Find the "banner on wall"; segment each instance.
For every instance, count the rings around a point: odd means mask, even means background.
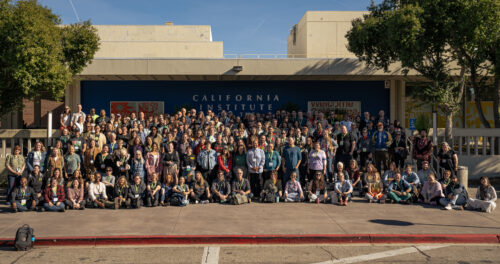
[[[123,115],[129,115],[133,112],[143,112],[147,116],[157,114],[164,114],[164,101],[111,101],[110,104],[111,113]]]
[[[356,116],[360,115],[361,111],[361,101],[308,101],[308,112],[318,111],[323,112],[328,112],[333,110],[337,111],[341,111],[345,112],[348,116]]]

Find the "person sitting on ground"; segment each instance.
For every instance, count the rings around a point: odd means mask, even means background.
[[[437,181],[436,181],[434,173],[430,173],[427,178],[427,179],[424,184],[421,191],[421,197],[424,199],[420,199],[419,202],[422,202],[426,204],[437,205],[440,199],[444,197],[441,184]],[[423,162],[423,166],[425,169],[425,165]]]
[[[385,203],[385,199],[386,199],[384,192],[384,185],[381,179],[380,178],[380,174],[377,173],[373,182],[369,183],[367,188],[367,192],[365,195],[366,199],[368,199],[369,203],[376,202]]]
[[[160,198],[161,189],[161,185],[159,181],[158,180],[158,175],[157,173],[153,173],[152,179],[147,185],[147,195],[146,193],[147,205],[149,207],[154,207],[158,206]]]
[[[67,199],[65,200],[66,208],[76,209],[83,210],[85,209],[84,190],[84,186],[82,178],[78,179],[74,178],[72,182],[71,187],[68,187],[67,192]]]
[[[349,167],[347,168],[347,172],[351,175],[351,179],[353,188],[353,190],[357,190],[359,193],[359,197],[363,197],[363,183],[362,181],[360,172],[357,161],[353,158],[349,163]]]
[[[44,192],[44,196],[45,200],[44,206],[45,210],[50,211],[55,211],[64,212],[65,210],[64,199],[65,201],[65,195],[64,188],[60,185],[58,185],[58,182],[56,178],[52,178],[51,183],[50,181],[50,186],[47,186]]]
[[[248,202],[251,202],[251,198],[253,198],[253,194],[251,192],[250,184],[248,180],[248,179],[243,178],[243,170],[239,167],[236,171],[236,177],[232,184],[231,188],[233,196],[246,196]]]
[[[128,198],[128,192],[129,186],[125,176],[120,176],[116,182],[116,184],[114,188],[114,207],[115,209],[124,208],[129,208],[130,206],[130,201]]]
[[[335,184],[334,191],[332,194],[332,203],[334,204],[338,204],[342,206],[347,206],[348,201],[351,199],[351,194],[353,190],[351,183],[347,180],[345,180],[344,175],[341,171],[337,175],[337,181]]]
[[[110,196],[112,195],[114,191],[115,181],[116,180],[115,176],[112,175],[113,171],[113,169],[112,167],[108,167],[107,166],[105,175],[103,176],[101,181],[106,187],[106,192],[107,194],[111,194]]]
[[[429,166],[429,162],[425,161],[423,161],[422,164],[422,169],[417,172],[417,174],[419,178],[421,184],[424,184],[428,179],[428,178],[431,173],[434,175],[434,179],[436,174],[434,170]]]
[[[142,207],[140,206],[143,206],[144,195],[145,197],[146,186],[142,181],[140,175],[136,174],[138,175],[135,175],[133,180],[133,184],[130,185],[129,189],[128,194],[130,201],[131,207],[136,209]],[[153,177],[154,173],[150,175]]]
[[[115,204],[109,201],[108,202],[108,197],[106,192],[106,188],[105,184],[101,182],[101,174],[98,172],[94,174],[93,180],[94,180],[89,186],[88,195],[90,203],[93,208],[112,208]]]
[[[160,199],[160,205],[164,206],[169,205],[170,205],[170,199],[172,196],[173,192],[173,188],[175,185],[172,175],[168,174],[165,177],[164,184],[163,182],[162,187]]]
[[[384,173],[383,181],[384,185],[384,191],[386,192],[389,185],[394,179],[397,171],[397,166],[395,162],[391,162],[389,166],[389,170],[386,170]]]
[[[23,212],[29,210],[35,210],[36,206],[36,195],[33,189],[28,186],[28,179],[25,177],[21,177],[20,182],[20,186],[18,186],[12,190],[11,197],[12,212],[16,213],[17,212]]]
[[[364,190],[366,193],[368,190],[368,188],[369,184],[374,183],[377,176],[377,174],[380,179],[380,175],[375,166],[373,163],[369,163],[367,166],[367,171],[363,174]]]
[[[272,203],[279,202],[279,201],[282,197],[282,186],[281,181],[277,179],[277,171],[272,171],[270,177],[270,179],[266,180],[266,181],[263,186],[263,189],[260,196],[261,198],[261,202],[268,202]]]
[[[33,165],[33,170],[30,174],[28,180],[28,186],[32,188],[34,193],[34,199],[36,200],[36,204],[41,206],[41,202],[42,204],[44,199],[43,196],[43,192],[45,183],[45,179],[44,175],[40,171],[40,167],[37,165]]]
[[[201,202],[203,204],[209,203],[209,198],[210,200],[211,196],[208,183],[207,182],[203,177],[201,172],[200,171],[196,171],[195,178],[192,185],[190,187],[191,191],[190,192],[190,196],[191,202],[197,204]]]
[[[285,190],[284,194],[285,202],[298,202],[303,200],[304,198],[303,190],[299,181],[297,181],[297,175],[294,171],[290,176],[291,179],[286,183]]]
[[[456,175],[451,175],[451,182],[447,185],[444,194],[446,196],[440,199],[440,203],[446,210],[457,209],[463,210],[463,206],[467,203],[468,197],[466,190],[464,186],[458,182],[458,179]]]
[[[398,171],[395,175],[395,179],[391,182],[388,188],[388,196],[393,202],[400,203],[408,204],[412,201],[410,201],[411,195],[411,190],[412,188],[410,184],[404,180],[399,172]]]
[[[226,203],[230,194],[231,194],[231,187],[229,183],[225,178],[225,172],[223,171],[218,171],[217,178],[212,184],[211,190],[212,196],[212,200],[213,202]]]
[[[488,177],[482,176],[480,179],[480,185],[477,191],[476,198],[469,198],[467,204],[467,208],[475,210],[480,210],[487,213],[491,213],[496,207],[497,194],[495,188],[491,185]]]
[[[308,186],[308,192],[307,190],[309,200],[310,202],[314,202],[318,203],[322,201],[326,203],[327,197],[327,192],[324,180],[323,181],[323,176],[321,172],[317,172],[316,171],[315,178],[311,180]]]
[[[344,179],[348,181],[350,181],[350,176],[347,170],[346,170],[343,162],[338,162],[337,165],[337,171],[334,175],[334,178],[335,182],[338,181],[337,176],[339,173],[343,173],[344,175]]]
[[[419,196],[419,192],[421,188],[421,184],[418,175],[412,170],[412,166],[411,164],[407,164],[405,168],[405,170],[402,175],[402,178],[411,185],[412,189],[412,194],[414,198],[420,197]]]
[[[190,203],[188,197],[190,193],[189,186],[185,184],[185,180],[186,181],[184,177],[179,177],[178,182],[178,184],[173,187],[172,191],[173,191],[171,200],[171,204],[175,204],[174,200],[178,200],[178,206],[185,206]]]
[[[441,183],[442,188],[443,192],[446,188],[451,182],[451,178],[452,172],[448,170],[445,170],[443,173],[443,177],[441,178],[439,182]]]

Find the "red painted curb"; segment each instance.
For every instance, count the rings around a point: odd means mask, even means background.
[[[500,235],[492,234],[351,234],[334,234],[332,235],[224,235],[220,236],[202,235],[170,236],[106,236],[84,237],[42,237],[36,239],[35,245],[42,246],[86,246],[109,245],[140,245],[173,244],[187,245],[194,244],[353,244],[366,243],[364,244],[377,243],[384,244],[391,243],[412,244],[427,243],[478,243],[495,244],[500,243]],[[0,238],[0,247],[6,247],[13,246],[14,243],[13,239]]]

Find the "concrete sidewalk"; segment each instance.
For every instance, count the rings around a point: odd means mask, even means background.
[[[13,238],[18,227],[25,223],[34,228],[36,237],[112,236],[129,235],[136,236],[163,235],[272,235],[343,234],[500,234],[500,211],[496,210],[491,214],[472,211],[445,211],[435,207],[424,207],[420,205],[380,204],[369,204],[359,198],[345,207],[329,204],[286,203],[272,204],[263,204],[255,203],[237,206],[216,204],[198,205],[189,205],[185,207],[164,207],[114,210],[106,209],[87,209],[83,211],[49,212],[29,212],[12,214],[3,204],[0,208],[0,238]]]

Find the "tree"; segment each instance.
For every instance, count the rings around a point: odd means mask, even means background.
[[[416,92],[417,96],[423,100],[441,109],[446,116],[446,140],[450,141],[452,137],[452,126],[453,114],[460,109],[460,103],[462,99],[466,80],[466,70],[464,66],[458,65],[454,53],[449,44],[450,34],[454,25],[453,20],[453,5],[451,0],[384,0],[381,4],[369,6],[370,13],[352,21],[352,28],[346,35],[348,42],[348,49],[352,52],[361,60],[372,66],[388,71],[389,66],[394,63],[399,62],[405,74],[412,70],[417,72],[430,81],[424,87]]]
[[[464,66],[470,76],[468,84],[474,87],[475,101],[479,116],[482,122],[484,127],[489,128],[490,124],[485,117],[481,105],[481,99],[483,99],[485,94],[493,94],[494,126],[500,128],[499,104],[500,98],[500,13],[500,1],[496,0],[456,0],[452,2],[455,11],[454,18],[455,25],[451,28],[450,37],[450,44],[454,51],[458,60],[458,64]]]
[[[0,116],[23,108],[22,98],[33,100],[43,95],[58,99],[64,95],[64,89],[72,81],[72,76],[80,72],[92,59],[99,46],[99,37],[89,21],[83,23],[60,27],[61,19],[49,9],[40,5],[36,0],[0,0],[0,41]]]

